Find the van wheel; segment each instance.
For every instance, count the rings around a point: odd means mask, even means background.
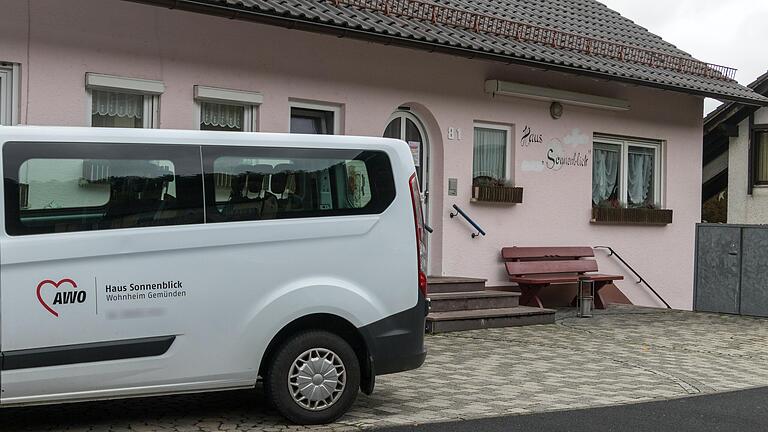
[[[332,333],[324,331],[309,331],[295,335],[283,343],[277,350],[265,375],[264,385],[267,397],[279,412],[292,422],[299,424],[320,424],[332,422],[345,413],[354,402],[360,383],[360,366],[354,350],[344,339]]]

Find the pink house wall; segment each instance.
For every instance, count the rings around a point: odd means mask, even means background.
[[[6,0],[0,18],[0,60],[22,64],[21,122],[39,125],[87,125],[90,110],[84,83],[86,71],[163,81],[168,88],[161,98],[160,128],[196,129],[193,85],[201,85],[262,92],[265,100],[259,108],[259,130],[284,133],[288,128],[290,98],[342,105],[342,131],[349,135],[381,135],[393,110],[408,103],[426,124],[431,144],[431,176],[432,274],[484,277],[492,284],[504,282],[505,277],[498,255],[502,245],[611,245],[620,253],[676,308],[692,308],[694,225],[700,218],[701,174],[702,98],[694,96],[527,68],[388,46],[117,1],[58,0]],[[591,152],[593,132],[663,140],[665,207],[674,209],[674,223],[659,227],[606,226],[590,224],[591,157],[586,167],[567,166],[558,171],[529,169],[542,160],[552,139],[583,138],[581,144],[563,144],[567,154]],[[524,204],[512,206],[471,204],[472,134],[474,121],[513,125],[514,184],[524,187]],[[625,113],[567,106],[559,121],[549,117],[548,103],[505,97],[494,98],[483,91],[486,78],[553,87],[628,100],[632,108]],[[659,305],[624,269],[598,251],[601,271],[622,274],[628,279],[618,285],[635,304]],[[457,203],[488,231],[487,237],[471,239],[468,225],[448,217],[451,205]],[[542,135],[544,143],[520,146],[522,131],[526,125]],[[448,177],[458,178],[458,196],[447,196]],[[448,140],[448,128],[462,128],[463,140]]]

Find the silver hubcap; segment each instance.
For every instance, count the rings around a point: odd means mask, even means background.
[[[346,374],[345,367],[339,356],[329,350],[322,348],[315,348],[306,351],[297,357],[290,368],[288,378],[288,387],[294,401],[303,408],[314,411],[320,411],[333,405],[339,398],[343,392],[346,382]]]

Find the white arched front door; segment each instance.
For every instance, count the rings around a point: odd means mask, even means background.
[[[430,226],[429,179],[429,139],[423,124],[416,115],[407,110],[397,110],[391,116],[383,134],[384,137],[398,139],[402,140],[408,143],[411,148],[421,191],[421,198],[423,203],[425,214],[425,222]]]

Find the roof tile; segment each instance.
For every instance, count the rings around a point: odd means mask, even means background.
[[[399,37],[415,44],[435,44],[505,57],[510,61],[526,62],[531,61],[562,67],[575,71],[581,70],[622,80],[736,101],[768,104],[767,98],[734,81],[701,76],[595,55],[573,50],[517,40],[438,23],[337,4],[332,0],[203,0],[208,3],[237,9],[254,11],[278,18],[287,18],[311,23],[320,23],[340,29],[353,28],[373,35]],[[685,58],[693,57],[595,0],[432,0],[437,4],[499,17],[519,22],[541,26],[593,38],[606,40]],[[148,2],[155,0],[133,0]]]

